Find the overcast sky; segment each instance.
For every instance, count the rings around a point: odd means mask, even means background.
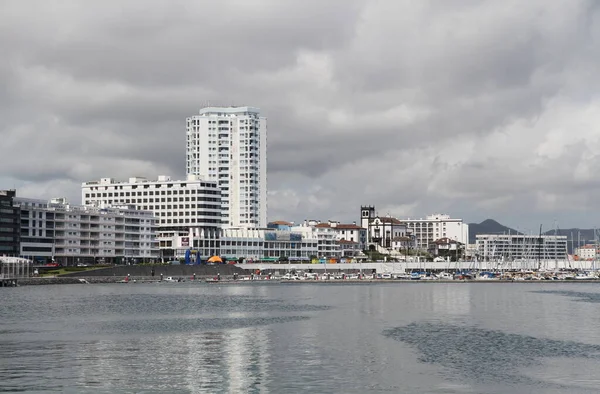
[[[0,2],[0,153],[1,157],[0,188],[17,188],[19,196],[37,198],[64,196],[80,204],[80,183],[102,177],[125,179],[131,176],[185,175],[185,119],[207,103],[257,106],[268,118],[268,150],[269,220],[335,219],[345,221],[358,220],[360,204],[374,204],[380,214],[417,218],[437,211],[477,223],[489,217],[524,231],[539,227],[599,226],[600,153],[600,2],[579,0],[431,0],[427,1],[377,0],[62,1],[4,0]]]

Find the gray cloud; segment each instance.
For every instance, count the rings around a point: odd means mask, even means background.
[[[184,177],[184,120],[206,103],[259,106],[269,118],[269,219],[301,220],[308,218],[357,220],[359,204],[376,204],[380,213],[414,217],[442,211],[476,222],[492,216],[518,228],[556,220],[567,226],[597,226],[588,211],[600,195],[597,153],[600,148],[597,65],[600,58],[600,12],[596,1],[438,1],[431,2],[346,0],[289,2],[276,0],[200,2],[184,1],[105,1],[101,3],[10,1],[0,3],[0,43],[4,61],[0,63],[0,152],[3,159],[0,187],[19,185],[19,194],[31,197],[66,196],[78,202],[80,182],[102,177],[154,176],[165,173]]]

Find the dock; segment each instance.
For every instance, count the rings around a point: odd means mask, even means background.
[[[18,286],[18,279],[14,278],[0,278],[0,287],[14,287]]]
[[[30,277],[30,269],[32,265],[31,261],[23,258],[15,257],[0,256],[0,287],[17,287],[20,279],[25,279]]]

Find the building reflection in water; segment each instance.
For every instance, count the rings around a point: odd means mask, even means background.
[[[179,335],[178,340],[187,348],[189,353],[186,360],[187,372],[184,376],[187,387],[191,392],[210,392],[211,390],[229,392],[262,392],[267,383],[269,359],[269,344],[267,336],[268,329],[264,327],[247,327],[223,331],[194,333],[190,336],[185,334]]]
[[[471,294],[472,284],[466,283],[458,283],[456,284],[444,284],[440,285],[436,284],[431,286],[428,293],[428,297],[431,304],[431,310],[436,313],[453,316],[465,316],[470,314],[472,305]]]
[[[195,393],[218,392],[266,392],[270,354],[268,336],[269,329],[263,325],[225,330],[184,333],[136,338],[125,338],[117,340],[103,340],[80,344],[73,354],[73,364],[80,386],[89,388],[120,389],[171,392],[182,391]]]

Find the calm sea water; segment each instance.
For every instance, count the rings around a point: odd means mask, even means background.
[[[371,285],[277,284],[223,285],[188,283],[37,286],[0,289],[0,391],[106,393],[365,393],[369,392],[414,393],[600,393],[600,284],[542,284],[396,283]]]

